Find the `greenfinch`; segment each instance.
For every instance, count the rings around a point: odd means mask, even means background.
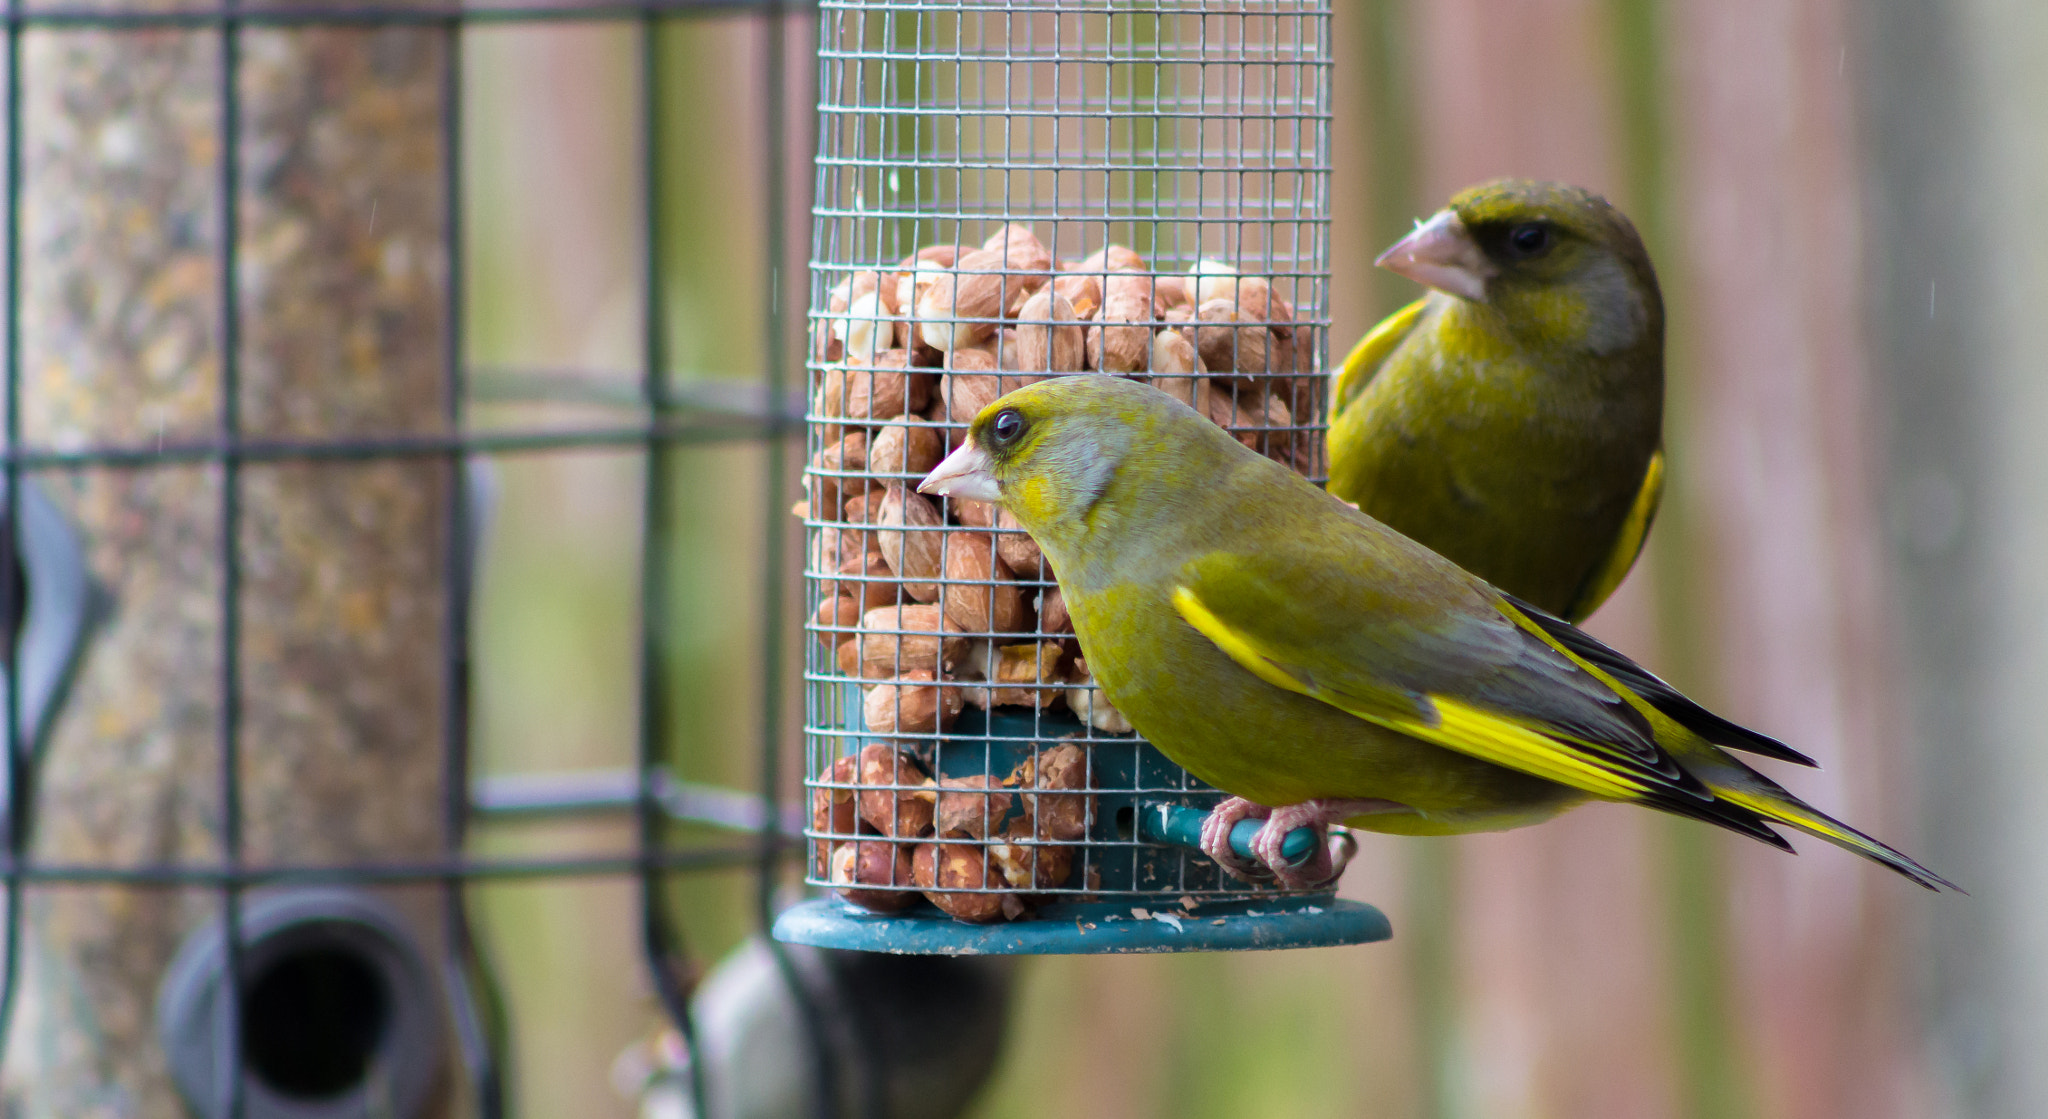
[[[1378,264],[1436,290],[1381,322],[1351,352],[1332,382],[1328,439],[1330,492],[1510,593],[1571,621],[1582,620],[1608,597],[1633,565],[1656,511],[1662,487],[1663,313],[1658,283],[1648,255],[1629,220],[1595,193],[1563,184],[1502,180],[1467,189],[1379,258]]]
[[[1726,752],[1724,747],[1806,762],[1782,744],[1713,716],[1625,657],[1553,615],[1519,601],[1249,449],[1186,406],[1145,384],[1093,375],[1051,379],[1004,395],[977,414],[962,445],[921,482],[923,492],[1001,503],[1037,541],[1055,573],[1084,656],[1107,698],[1167,757],[1231,796],[1209,814],[1203,849],[1233,873],[1254,872],[1227,848],[1228,830],[1245,817],[1264,817],[1253,853],[1285,887],[1307,889],[1332,877],[1327,844],[1305,866],[1291,867],[1278,852],[1288,831],[1337,823],[1394,834],[1452,834],[1530,825],[1592,798],[1636,803],[1717,824],[1790,851],[1772,824],[1788,825],[1875,860],[1930,888],[1951,885],[1901,853],[1822,813]]]

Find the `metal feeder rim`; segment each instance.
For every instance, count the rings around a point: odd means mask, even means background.
[[[1062,955],[1245,951],[1344,946],[1388,940],[1393,933],[1388,918],[1374,906],[1325,893],[1232,901],[1206,901],[1190,910],[1153,908],[1129,902],[1058,903],[1042,906],[1034,919],[987,925],[963,924],[932,908],[905,914],[874,914],[834,898],[814,898],[786,909],[777,917],[771,934],[781,942],[826,948],[919,955]]]

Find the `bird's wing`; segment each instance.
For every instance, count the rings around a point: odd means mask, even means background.
[[[1241,666],[1274,686],[1314,698],[1362,719],[1424,741],[1607,799],[1634,801],[1722,824],[1780,846],[1785,844],[1750,810],[1720,799],[1661,746],[1646,714],[1623,697],[1615,681],[1570,652],[1504,599],[1493,596],[1476,611],[1467,604],[1436,610],[1417,608],[1414,589],[1370,579],[1336,565],[1339,554],[1309,546],[1282,544],[1249,556],[1212,552],[1185,565],[1172,599],[1182,618]],[[1309,599],[1285,592],[1288,587],[1315,589]]]
[[[1739,725],[1709,711],[1633,661],[1566,622],[1512,596],[1503,596],[1520,612],[1541,628],[1550,639],[1593,665],[1670,718],[1717,746],[1744,751],[1791,763],[1818,768],[1818,762],[1775,739]]]
[[[1427,301],[1425,297],[1413,302],[1384,319],[1356,344],[1345,360],[1333,383],[1329,411],[1333,417],[1351,403],[1373,377],[1385,359],[1413,328],[1420,317]]]
[[[1631,569],[1639,555],[1660,504],[1663,489],[1665,461],[1663,450],[1659,449],[1651,457],[1637,495],[1607,557],[1580,589],[1564,616],[1573,623],[1582,620],[1595,610],[1611,595]]]

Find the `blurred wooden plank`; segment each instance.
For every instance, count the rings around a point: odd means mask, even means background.
[[[1674,338],[1675,390],[1682,499],[1697,513],[1699,555],[1691,583],[1698,610],[1687,629],[1711,651],[1709,696],[1730,716],[1780,736],[1822,760],[1828,770],[1777,774],[1796,792],[1865,829],[1904,842],[1908,789],[1899,779],[1897,680],[1871,463],[1870,375],[1858,318],[1864,286],[1855,88],[1848,78],[1841,5],[1741,1],[1674,8],[1667,41],[1673,56],[1671,222],[1681,238],[1686,270],[1670,288],[1684,298]],[[1922,1065],[1913,1047],[1911,1019],[1899,970],[1904,928],[1929,900],[1888,873],[1807,839],[1797,860],[1733,839],[1715,841],[1726,868],[1740,1054],[1756,1115],[1920,1115]]]
[[[1902,964],[1916,984],[1935,1081],[1925,1113],[2015,1117],[2041,1114],[2048,1101],[2048,958],[2047,876],[2048,818],[2037,804],[2048,766],[2039,708],[2048,652],[2037,604],[2048,594],[2043,555],[2048,536],[2048,458],[2040,435],[2048,416],[2043,306],[2048,306],[2048,228],[2040,219],[2039,187],[2048,177],[2041,121],[2048,118],[2048,70],[2040,65],[2040,45],[2048,40],[2048,9],[2026,0],[1977,0],[1939,5],[1881,0],[1851,9],[1856,31],[1846,67],[1870,106],[1866,136],[1870,187],[1863,227],[1872,280],[1869,327],[1884,414],[1886,502],[1898,591],[1891,603],[1910,692],[1913,743],[1929,860],[1975,895],[1927,907]]]
[[[1454,906],[1456,1020],[1443,1074],[1439,1115],[1630,1117],[1678,1110],[1667,973],[1660,822],[1634,811],[1599,807],[1535,829],[1457,841]],[[1417,157],[1431,208],[1465,185],[1501,176],[1564,180],[1601,191],[1629,209],[1610,6],[1588,0],[1536,0],[1508,5],[1459,0],[1413,6],[1415,70],[1418,83]],[[1604,609],[1593,628],[1631,650],[1647,650],[1655,632],[1639,568],[1625,592]]]

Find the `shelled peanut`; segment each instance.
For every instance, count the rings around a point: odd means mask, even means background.
[[[918,846],[912,860],[913,878],[932,903],[958,920],[980,923],[1028,915],[1030,895],[1062,885],[1072,872],[1075,844],[1083,840],[1094,810],[1084,750],[1070,743],[1042,750],[998,782],[991,777],[943,781],[936,798],[940,806],[935,841]],[[1021,800],[1023,814],[1010,816]]]
[[[815,865],[846,901],[878,912],[899,911],[915,903],[912,843],[931,833],[934,817],[932,797],[924,790],[933,784],[913,755],[886,744],[869,744],[857,754],[836,758],[812,796],[812,829],[817,847]]]
[[[818,438],[799,511],[815,523],[809,566],[823,592],[810,626],[843,671],[863,686],[862,715],[874,733],[927,734],[945,730],[964,706],[1041,708],[1063,702],[1099,731],[1128,731],[1129,724],[1091,687],[1049,564],[1013,516],[984,502],[928,500],[914,484],[965,437],[970,420],[997,397],[1048,376],[1097,371],[1142,379],[1206,416],[1257,452],[1313,475],[1322,468],[1322,436],[1311,429],[1321,397],[1310,330],[1297,329],[1294,310],[1271,281],[1204,258],[1183,274],[1161,274],[1130,247],[1108,244],[1082,260],[1058,260],[1029,225],[1011,222],[976,243],[928,245],[892,264],[843,274],[829,293],[813,344],[812,421]]]
[[[834,760],[813,792],[812,829],[818,840],[814,869],[845,901],[878,912],[898,912],[914,904],[919,892],[941,910],[963,921],[984,922],[1025,916],[1032,895],[1061,886],[1071,874],[1075,845],[1085,840],[1095,810],[1085,750],[1067,742],[1042,749],[1000,779],[994,774],[931,779],[913,754],[879,742]]]

